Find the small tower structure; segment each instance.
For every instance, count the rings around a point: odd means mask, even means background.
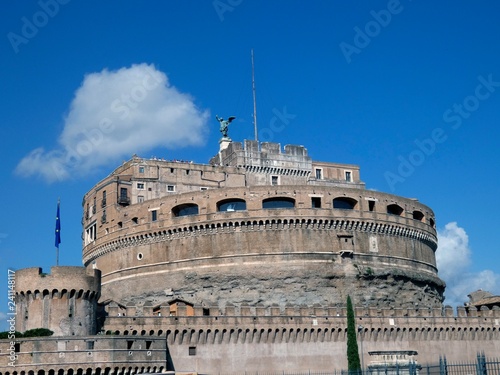
[[[69,266],[57,266],[51,268],[50,274],[43,273],[41,268],[36,267],[23,269],[16,271],[16,330],[22,332],[37,328],[46,328],[52,330],[55,336],[79,336],[96,334],[97,326],[97,302],[100,295],[100,287],[101,275],[100,271],[91,269],[87,270],[83,267]]]

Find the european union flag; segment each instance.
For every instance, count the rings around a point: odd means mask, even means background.
[[[55,246],[58,250],[59,249],[59,245],[61,242],[61,237],[60,232],[61,228],[60,217],[60,203],[58,200],[56,217],[55,236]]]

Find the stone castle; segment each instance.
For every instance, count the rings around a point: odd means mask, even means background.
[[[415,200],[366,189],[357,166],[313,161],[304,147],[247,141],[241,143],[222,138],[219,151],[207,164],[133,157],[92,188],[83,198],[83,267],[54,267],[45,275],[38,267],[16,271],[16,331],[45,327],[55,332],[53,336],[34,339],[0,340],[0,375],[114,375],[176,371],[208,373],[233,373],[247,371],[333,371],[347,368],[345,299],[350,295],[355,306],[361,357],[368,362],[368,352],[401,351],[417,353],[418,362],[435,362],[441,354],[452,360],[474,360],[478,351],[492,357],[500,352],[500,309],[463,307],[455,311],[442,305],[445,285],[438,276],[435,256],[437,240],[433,210]],[[10,367],[13,352],[15,365]]]

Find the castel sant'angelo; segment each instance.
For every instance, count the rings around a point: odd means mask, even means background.
[[[416,200],[365,189],[358,165],[313,161],[305,147],[253,141],[233,142],[223,132],[218,151],[208,164],[133,157],[91,188],[83,198],[83,267],[53,267],[47,275],[36,267],[16,271],[16,331],[46,327],[55,333],[50,337],[0,340],[0,375],[116,375],[186,371],[204,373],[332,371],[346,368],[346,297],[350,295],[356,308],[357,334],[365,364],[369,364],[369,351],[416,351],[419,363],[436,362],[441,354],[451,360],[474,360],[478,351],[492,357],[500,352],[500,309],[459,307],[456,311],[442,304],[445,285],[438,275],[435,253],[438,248],[433,209]]]

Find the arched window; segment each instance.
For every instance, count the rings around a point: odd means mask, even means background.
[[[429,225],[433,228],[435,228],[435,223],[434,219],[430,218],[429,221]]]
[[[413,211],[413,219],[420,221],[423,221],[424,217],[424,214],[420,211],[417,210]]]
[[[294,208],[295,206],[295,200],[291,198],[283,197],[273,197],[275,198],[270,198],[262,200],[262,205],[263,209],[287,209]]]
[[[396,204],[392,204],[387,206],[387,213],[392,215],[401,216],[404,210],[402,207]]]
[[[346,197],[338,197],[334,199],[333,200],[333,208],[338,209],[344,209],[351,210],[355,208],[358,202],[354,199]]]
[[[199,211],[198,205],[194,204],[184,204],[177,206],[172,209],[174,216],[178,217],[192,215],[196,215],[200,212]]]
[[[236,199],[232,198],[234,199],[228,199],[220,201],[217,204],[217,211],[224,212],[228,212],[246,210],[246,204],[245,200],[241,199]]]

